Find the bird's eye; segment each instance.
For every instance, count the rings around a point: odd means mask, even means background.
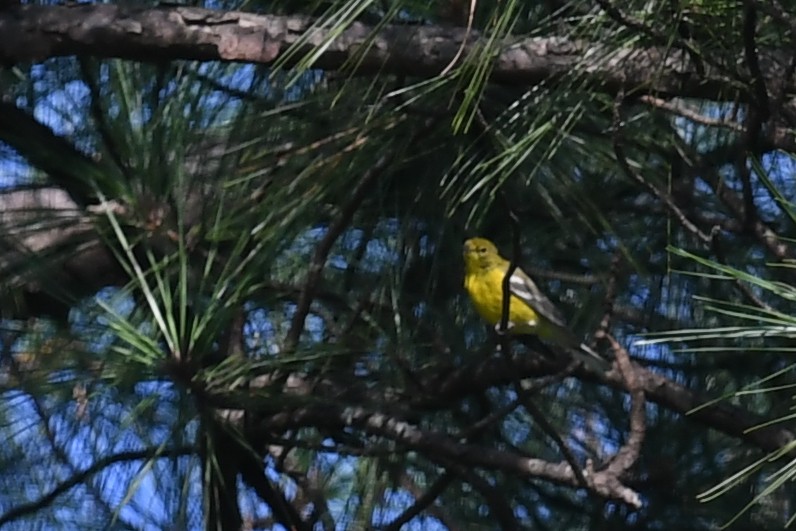
[[[486,253],[487,249],[484,247],[480,247],[478,250],[479,253],[482,254]]]

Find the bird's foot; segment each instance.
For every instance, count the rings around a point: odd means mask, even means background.
[[[494,328],[495,331],[499,336],[503,336],[509,334],[514,326],[514,324],[510,321],[509,320],[506,324],[506,328],[501,328],[501,323],[497,323]]]

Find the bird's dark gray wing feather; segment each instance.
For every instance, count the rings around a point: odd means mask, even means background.
[[[510,279],[510,289],[511,293],[533,308],[535,312],[551,323],[562,327],[566,327],[566,322],[563,316],[553,303],[543,294],[532,280],[521,269],[517,268],[513,273]]]

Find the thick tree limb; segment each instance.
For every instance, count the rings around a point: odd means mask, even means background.
[[[358,428],[369,434],[381,436],[421,452],[430,459],[442,463],[453,462],[466,466],[494,469],[511,473],[521,477],[536,478],[579,489],[580,484],[570,464],[566,462],[554,463],[539,459],[525,457],[506,451],[459,442],[443,434],[420,429],[409,423],[382,413],[351,406],[345,407],[322,404],[317,404],[273,415],[267,423],[270,428],[288,429],[307,425],[341,429],[348,427]],[[611,472],[602,470],[591,472],[588,477],[588,490],[607,499],[615,500],[637,508],[642,504],[638,494],[628,488]]]
[[[0,61],[10,64],[78,54],[158,62],[166,60],[234,61],[291,66],[297,64],[307,53],[319,51],[330,35],[327,29],[313,27],[313,20],[298,16],[288,17],[184,7],[133,8],[116,5],[48,6],[26,5],[0,15]],[[686,51],[663,48],[648,48],[612,50],[602,45],[575,41],[562,37],[512,39],[503,43],[493,63],[492,80],[511,85],[533,85],[580,71],[605,91],[616,92],[622,87],[629,92],[723,100],[738,97],[737,81],[714,68],[701,73]],[[429,26],[388,25],[378,31],[362,23],[354,23],[329,43],[317,57],[313,67],[337,71],[354,64],[358,74],[389,73],[421,77],[438,75],[452,62],[466,38],[464,48],[467,52],[483,44],[483,38],[473,31],[468,39],[466,29]],[[760,53],[760,66],[765,76],[773,80],[782,78],[788,51]]]
[[[384,408],[399,411],[431,411],[444,409],[452,403],[491,387],[510,385],[516,379],[535,378],[558,374],[565,369],[566,360],[550,360],[521,353],[512,358],[513,368],[509,368],[502,358],[494,357],[465,365],[453,371],[448,367],[432,367],[417,376],[422,388],[433,390],[433,395],[421,395],[408,402],[400,392],[387,388],[374,391],[350,384],[345,387],[328,380],[317,382],[306,380],[295,372],[288,380],[290,393],[300,396],[313,395],[316,399],[326,396],[352,403],[390,403]],[[668,410],[687,415],[689,419],[768,452],[777,450],[796,438],[792,431],[777,424],[755,429],[767,420],[742,408],[722,402],[703,407],[711,398],[689,389],[636,363],[631,363],[632,369],[639,388],[643,390],[646,399]],[[574,376],[584,381],[592,382],[627,391],[627,383],[621,373],[615,369],[601,374],[581,367],[574,370]],[[227,397],[213,397],[219,407],[243,407]]]
[[[511,373],[501,359],[495,358],[464,366],[454,371],[445,371],[444,375],[429,371],[424,382],[424,388],[435,389],[435,396],[418,399],[412,406],[418,408],[435,408],[450,400],[457,400],[478,390],[498,385],[508,385],[516,378],[528,378],[552,374],[562,370],[563,360],[557,367],[555,362],[523,355],[513,357],[514,368],[520,373]],[[724,403],[718,403],[700,409],[689,415],[689,418],[726,434],[740,439],[767,452],[777,450],[796,438],[793,432],[780,426],[769,426],[753,430],[765,420],[743,409]],[[646,399],[672,411],[686,414],[709,401],[709,397],[703,396],[663,376],[634,363],[632,367],[639,386],[644,391]],[[617,389],[627,390],[625,380],[619,371],[615,370],[600,374],[581,368],[574,373],[581,380],[603,383]]]
[[[103,286],[124,283],[123,271],[111,252],[99,236],[93,219],[84,213],[67,193],[59,188],[49,187],[26,190],[11,190],[0,192],[0,273],[8,285],[22,290],[24,303],[19,315],[43,315],[63,319],[68,314],[70,302],[93,294]]]

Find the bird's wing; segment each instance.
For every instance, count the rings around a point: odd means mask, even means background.
[[[559,339],[567,342],[569,347],[573,347],[572,354],[585,363],[587,367],[598,370],[606,370],[610,363],[588,346],[580,342],[568,328],[565,319],[557,308],[539,289],[530,277],[517,267],[510,279],[510,292],[527,304],[540,316],[556,327]]]
[[[538,314],[552,324],[566,329],[566,322],[563,316],[553,303],[542,293],[530,277],[518,268],[512,274],[509,284],[511,293],[527,304]]]

